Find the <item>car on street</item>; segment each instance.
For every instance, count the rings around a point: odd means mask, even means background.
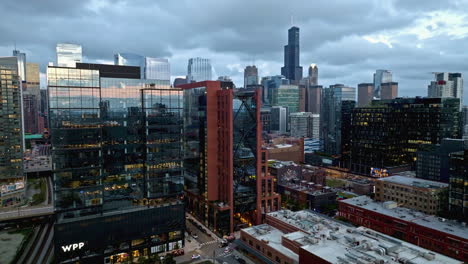
[[[200,259],[201,255],[200,257],[200,254],[196,254],[192,255],[191,259],[194,260]]]

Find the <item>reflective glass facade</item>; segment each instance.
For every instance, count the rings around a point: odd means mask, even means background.
[[[193,58],[189,59],[188,63],[187,80],[188,83],[195,82],[199,82],[207,80],[212,80],[212,70],[211,61],[208,59],[202,58],[196,57],[198,58]]]
[[[272,89],[271,92],[271,105],[274,106],[280,106],[287,107],[288,111],[288,113],[292,113],[299,112],[299,87],[296,85],[280,85],[279,88]]]
[[[170,65],[168,60],[167,59],[146,57],[145,60],[145,79],[161,80],[165,80],[170,81]]]
[[[58,43],[56,47],[57,62],[57,66],[64,67],[75,67],[76,63],[78,63],[82,61],[82,49],[81,45],[76,44],[64,43]]]
[[[117,254],[123,247],[115,244],[129,243],[133,239],[140,239],[144,241],[139,247],[158,245],[159,241],[151,241],[150,236],[158,235],[151,223],[156,225],[161,219],[159,214],[166,210],[172,211],[177,217],[166,223],[172,226],[165,228],[184,233],[184,212],[183,205],[179,198],[183,191],[183,175],[181,154],[182,108],[182,91],[170,88],[166,81],[102,77],[103,74],[107,76],[126,70],[123,66],[93,65],[93,69],[48,67],[50,121],[53,157],[55,209],[57,213],[57,221],[56,230],[60,231],[75,221],[90,221],[89,228],[96,228],[116,216],[124,215],[128,224],[120,227],[128,230],[128,236],[121,236],[110,245],[105,243],[98,245],[90,243],[88,250],[77,255],[87,258],[94,254],[105,255]],[[139,223],[139,214],[147,214],[152,218],[147,220],[149,230],[139,231],[131,223]],[[62,239],[76,239],[92,241],[93,239],[84,235]],[[60,245],[56,245],[56,252],[65,259],[73,257],[60,252]],[[99,72],[104,69],[106,73]]]

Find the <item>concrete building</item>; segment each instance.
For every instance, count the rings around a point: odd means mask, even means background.
[[[322,93],[323,87],[320,85],[310,85],[305,87],[305,110],[306,112],[310,112],[314,114],[320,114],[321,110],[321,103]]]
[[[250,66],[246,66],[246,67],[244,70],[244,87],[246,87],[250,85],[258,85],[259,83],[258,68],[254,65]]]
[[[310,86],[311,85],[318,85],[318,68],[316,64],[311,64],[309,67],[308,72],[308,76]]]
[[[428,86],[428,98],[456,98],[460,99],[460,110],[463,105],[463,82],[462,73],[434,72],[435,80],[431,82]]]
[[[287,210],[283,210],[267,214],[266,224],[246,228],[241,230],[240,248],[259,262],[270,264],[310,264],[326,264],[345,263],[356,264],[360,263],[375,264],[383,263],[392,264],[410,263],[417,264],[461,264],[462,262],[437,253],[427,251],[422,248],[364,227],[353,227],[307,210],[294,212]]]
[[[262,128],[262,132],[265,133],[270,133],[271,131],[271,108],[261,108],[260,114],[261,116]]]
[[[269,159],[272,159],[286,161],[292,161],[296,163],[304,163],[304,138],[299,138],[275,137],[265,144],[266,149],[267,147],[268,155]]]
[[[372,83],[362,83],[358,84],[358,107],[366,106],[370,104],[371,103],[373,99],[374,89],[374,84]]]
[[[320,117],[318,114],[314,114],[307,112],[300,112],[296,113],[290,113],[290,133],[292,137],[299,137],[319,139],[319,133],[320,129],[319,125],[320,121]]]
[[[439,213],[442,207],[446,207],[445,200],[441,198],[441,193],[448,191],[448,184],[444,183],[420,179],[401,176],[391,176],[382,178],[376,180],[375,185],[375,201],[396,201],[400,206],[420,211],[429,214],[435,215]]]
[[[428,249],[465,262],[468,262],[468,229],[465,224],[422,213],[411,209],[399,207],[397,203],[392,201],[383,202],[377,202],[366,196],[357,197],[339,201],[339,215],[356,225],[360,225],[383,233],[397,239],[400,239],[420,247]]]
[[[287,199],[293,201],[303,208],[313,210],[319,211],[319,212],[327,210],[328,206],[336,205],[337,197],[337,192],[332,190],[330,187],[323,186],[312,182],[304,182],[297,183],[290,183],[278,184],[278,193]],[[287,204],[283,204],[283,206],[287,206]]]
[[[386,83],[381,83],[381,99],[384,100],[390,99],[394,99],[398,97],[398,83],[396,82],[384,82]]]

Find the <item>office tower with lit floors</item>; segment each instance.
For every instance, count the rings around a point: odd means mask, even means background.
[[[0,57],[0,94],[1,98],[0,109],[0,124],[1,122],[0,134],[0,208],[13,206],[19,204],[24,199],[25,182],[23,170],[23,151],[22,128],[21,85],[21,79],[18,69],[18,61],[17,57]]]
[[[182,136],[182,90],[170,87],[169,81],[141,79],[140,67],[77,63],[75,67],[48,67],[49,108],[53,163],[54,203],[56,222],[54,229],[55,259],[57,263],[109,263],[136,262],[152,254],[176,251],[184,246],[185,213],[183,201]]]
[[[280,197],[275,191],[275,180],[268,174],[267,162],[268,158],[266,150],[262,149],[262,123],[260,117],[261,91],[257,89],[243,89],[235,91],[231,82],[207,81],[179,86],[184,90],[184,131],[185,137],[184,144],[185,160],[184,158],[186,188],[187,210],[208,227],[220,235],[228,235],[241,228],[261,223],[266,213],[277,210],[280,205]]]

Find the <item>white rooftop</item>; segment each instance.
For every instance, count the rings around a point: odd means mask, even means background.
[[[377,202],[366,196],[360,196],[340,201],[341,202],[363,208],[396,218],[402,219],[402,220],[415,223],[422,226],[443,232],[466,239],[468,239],[468,228],[459,222],[448,220],[430,215],[414,210],[408,208],[398,207],[391,209],[385,208],[382,202]]]
[[[297,227],[302,230],[282,235],[282,237],[296,242],[304,249],[321,258],[332,263],[378,263],[395,264],[399,263],[428,264],[442,264],[463,263],[454,259],[438,254],[369,229],[364,227],[355,228],[306,210],[295,212],[287,210],[283,210],[267,214],[271,217],[273,217]],[[267,237],[269,244],[276,245],[281,245],[278,249],[289,254],[296,254],[283,246],[281,244],[281,237],[278,238],[278,234],[282,232],[271,226],[269,227],[278,231],[270,231],[273,235]],[[256,234],[252,234],[252,227],[244,230],[257,237],[263,237],[262,235]],[[277,241],[272,244],[272,240]],[[410,262],[401,262],[405,260]]]
[[[432,189],[447,188],[449,184],[433,181],[417,178],[408,177],[396,175],[397,176],[391,176],[378,179],[381,181],[390,182],[398,184],[416,187],[423,188],[430,188]]]
[[[299,258],[297,254],[285,247],[281,243],[281,239],[284,234],[283,232],[271,226],[266,224],[262,224],[244,229],[241,229],[245,232],[249,234],[257,239],[268,243],[268,247],[269,246],[282,253],[292,259],[298,262]]]

